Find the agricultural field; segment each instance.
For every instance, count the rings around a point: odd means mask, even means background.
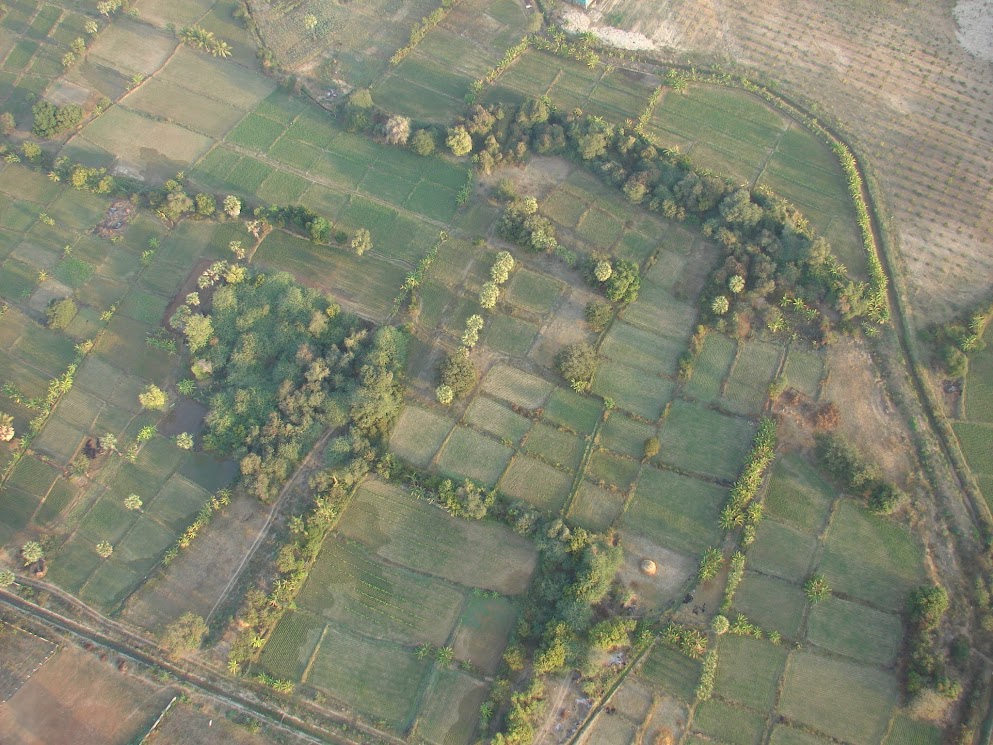
[[[517,614],[516,598],[527,588],[535,563],[535,550],[529,541],[496,524],[460,522],[402,489],[379,481],[367,481],[356,493],[343,516],[337,532],[329,536],[293,610],[285,614],[263,650],[258,664],[269,674],[325,693],[372,719],[381,719],[400,732],[412,729],[433,742],[468,743],[475,732],[478,710],[489,685],[484,676],[495,668]],[[449,662],[436,658],[436,650],[446,648],[453,654]],[[482,552],[490,559],[485,567],[470,558]]]
[[[964,401],[960,408],[962,418],[953,423],[953,428],[972,471],[988,504],[993,505],[993,432],[993,345],[993,325],[987,327],[984,337],[984,348],[970,355],[968,372],[963,391]]]

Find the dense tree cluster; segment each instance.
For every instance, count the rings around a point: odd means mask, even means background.
[[[801,302],[810,315],[800,318],[813,334],[829,332],[833,315],[848,325],[887,318],[886,300],[868,286],[851,278],[846,268],[833,255],[827,242],[816,236],[803,216],[791,205],[763,189],[751,191],[694,166],[684,154],[657,148],[634,131],[576,111],[557,111],[547,99],[531,99],[518,107],[474,105],[457,125],[472,139],[472,151],[479,167],[486,173],[503,162],[522,162],[530,153],[567,155],[582,162],[632,201],[673,220],[693,219],[725,250],[725,260],[714,274],[702,300],[709,313],[717,296],[725,298],[719,305],[723,312],[749,312],[770,324],[782,323],[782,298]],[[554,233],[527,201],[516,200],[509,206],[501,225],[502,236],[538,251],[554,248]]]
[[[289,274],[259,275],[252,280],[216,289],[209,317],[213,335],[203,349],[203,369],[208,369],[215,386],[206,420],[205,447],[219,452],[240,454],[241,471],[246,489],[265,501],[274,496],[317,433],[327,427],[350,427],[353,438],[364,440],[379,436],[396,416],[401,403],[398,375],[404,353],[402,333],[388,326],[372,332],[357,318],[340,312],[336,304],[316,291],[299,286]]]
[[[55,137],[77,126],[82,120],[84,112],[81,106],[74,104],[68,104],[58,107],[46,101],[40,101],[33,106],[32,110],[34,117],[32,133],[38,137],[47,138]]]
[[[863,456],[852,443],[840,434],[832,433],[818,433],[816,437],[816,452],[821,466],[836,479],[853,495],[865,498],[870,511],[879,514],[890,514],[908,498],[901,489],[891,482],[884,478],[878,465],[867,460]]]
[[[945,663],[937,637],[937,631],[949,605],[948,593],[941,586],[927,585],[918,588],[910,593],[907,610],[910,622],[907,632],[910,656],[906,674],[906,689],[909,694],[916,695],[930,689],[950,698],[957,698],[960,691],[960,684],[946,676]]]

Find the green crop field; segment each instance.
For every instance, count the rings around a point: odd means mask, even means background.
[[[639,672],[639,677],[652,688],[658,689],[684,702],[690,702],[699,679],[701,667],[699,662],[661,645],[656,645],[649,654]]]
[[[513,461],[500,481],[500,491],[510,497],[523,500],[547,512],[556,514],[561,511],[568,497],[572,483],[572,477],[553,467],[533,458],[518,456]]]
[[[303,676],[326,626],[324,621],[303,610],[291,610],[284,614],[267,641],[259,659],[259,664],[273,676],[283,680],[299,681]]]
[[[427,695],[427,701],[420,711],[418,732],[432,745],[466,745],[471,741],[477,726],[479,708],[486,696],[486,684],[459,671],[439,670]]]
[[[623,509],[626,499],[624,494],[607,490],[584,480],[580,484],[571,507],[569,517],[578,524],[588,529],[601,532],[605,531],[613,525]]]
[[[567,428],[579,434],[585,434],[592,433],[600,419],[602,414],[602,409],[600,404],[596,399],[580,395],[566,388],[557,388],[552,394],[543,409],[543,418],[557,426]]]
[[[898,694],[897,681],[893,676],[880,670],[806,652],[799,652],[792,655],[787,667],[779,708],[787,716],[843,740],[862,745],[879,742],[886,730],[892,706],[896,703]],[[838,717],[839,711],[845,711],[845,717]]]
[[[483,381],[483,390],[490,394],[516,405],[531,409],[536,409],[542,406],[553,389],[554,385],[547,381],[507,365],[495,365]]]
[[[766,641],[743,637],[728,636],[720,641],[718,672],[715,683],[715,692],[722,697],[765,712],[773,705],[787,656],[787,651]]]
[[[788,580],[799,581],[808,575],[817,544],[816,538],[772,519],[766,518],[759,524],[756,541],[749,551],[749,560],[756,569]]]
[[[846,655],[854,659],[885,666],[891,665],[898,653],[902,638],[902,629],[899,617],[878,611],[862,605],[837,598],[831,598],[814,606],[809,616],[807,633],[808,641],[829,651]]]
[[[838,507],[827,536],[824,556],[820,568],[832,587],[838,591],[894,610],[903,608],[908,592],[924,580],[922,549],[915,538],[904,525],[898,524],[870,514],[864,508],[849,500],[842,500]]]
[[[770,745],[830,745],[830,740],[811,734],[807,732],[784,725],[776,725],[772,733],[770,741]]]
[[[671,400],[674,384],[670,379],[647,374],[645,370],[605,359],[599,364],[593,386],[593,392],[605,398],[611,398],[618,408],[645,419],[653,421],[658,419],[667,403]]]
[[[766,496],[765,503],[768,514],[798,529],[811,533],[820,533],[834,498],[834,490],[807,460],[801,458],[794,454],[788,454],[777,459],[772,470],[772,476]]]
[[[752,621],[768,632],[776,631],[788,639],[798,639],[807,600],[799,588],[780,579],[760,574],[748,572],[735,595],[734,606],[736,611],[743,613]]]
[[[466,586],[495,590],[508,594],[518,594],[525,589],[535,564],[535,551],[530,541],[495,523],[456,520],[440,509],[417,500],[401,489],[379,482],[372,482],[362,486],[342,520],[341,528],[343,535],[366,544],[374,554],[389,561]],[[469,558],[484,551],[489,558],[485,566],[473,562]]]
[[[671,472],[650,468],[644,468],[638,481],[634,498],[622,521],[626,528],[644,535],[674,550],[696,555],[719,540],[718,516],[726,496],[726,490],[711,484]]]
[[[482,485],[493,486],[499,479],[512,455],[511,449],[500,443],[469,428],[458,426],[451,434],[438,457],[438,468],[444,473],[463,478],[468,478]]]
[[[714,700],[701,702],[695,709],[693,724],[694,729],[708,736],[733,745],[757,745],[765,728],[765,716],[742,709]]]
[[[889,733],[883,745],[895,745],[899,743],[907,745],[939,745],[942,741],[941,729],[926,722],[916,721],[904,715],[898,715],[894,719]]]
[[[403,458],[418,466],[425,466],[432,460],[453,427],[455,422],[434,412],[414,406],[408,405],[404,410],[391,438],[390,445],[391,449]]]
[[[754,414],[760,412],[768,397],[768,387],[778,369],[783,351],[778,345],[765,342],[747,342],[739,347],[738,355],[734,363],[725,394],[725,401],[730,408],[741,413]]]
[[[824,362],[822,356],[816,352],[792,347],[789,351],[786,364],[783,373],[790,386],[813,398],[817,395],[819,386],[824,373]]]
[[[518,614],[518,607],[510,600],[501,596],[489,597],[478,594],[472,594],[463,613],[453,643],[453,648],[456,658],[468,660],[479,669],[488,674],[494,674],[501,664],[502,654]]]
[[[637,461],[616,456],[606,451],[597,451],[591,457],[587,469],[586,475],[595,482],[602,482],[607,485],[612,486],[624,492],[635,481],[640,469],[640,465]]]
[[[531,421],[499,403],[483,396],[474,399],[466,413],[466,422],[475,427],[502,440],[506,439],[518,444],[531,428]]]
[[[574,471],[579,465],[586,447],[585,441],[578,436],[566,431],[556,429],[544,423],[538,423],[533,427],[524,443],[524,450],[542,459],[549,464],[567,471]]]
[[[677,400],[673,404],[662,430],[659,459],[679,468],[731,480],[735,478],[750,449],[750,442],[755,427],[749,420],[733,418],[695,404]]]
[[[639,459],[643,457],[646,440],[655,435],[655,428],[646,424],[630,418],[619,412],[611,412],[601,430],[601,445],[618,453]]]

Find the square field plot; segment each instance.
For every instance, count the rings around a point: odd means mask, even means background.
[[[653,689],[657,689],[685,703],[692,701],[700,677],[701,663],[657,643],[648,656],[638,676]]]
[[[468,745],[477,729],[479,708],[487,696],[487,684],[460,671],[443,669],[439,671],[422,704],[418,717],[418,733],[430,743],[442,743],[446,745]]]
[[[538,423],[532,429],[524,443],[524,449],[529,452],[540,457],[550,464],[568,471],[576,469],[579,465],[586,447],[585,441],[580,437],[569,432],[553,428],[543,423]]]
[[[567,474],[533,458],[518,456],[509,467],[500,482],[500,490],[508,496],[525,501],[547,512],[558,515],[568,498],[572,483],[572,477]]]
[[[797,530],[768,517],[760,522],[755,542],[748,552],[749,564],[758,570],[794,582],[800,582],[806,577],[810,570],[812,559],[817,546],[817,540],[814,536]]]
[[[898,700],[898,684],[893,675],[877,669],[805,652],[792,655],[787,667],[779,709],[785,715],[840,739],[860,745],[873,745],[879,742],[886,730],[892,708]]]
[[[443,472],[470,479],[479,484],[486,486],[492,486],[496,484],[507,465],[512,453],[510,449],[498,442],[469,428],[457,426],[439,455],[438,468]]]
[[[822,356],[817,352],[796,348],[792,348],[789,352],[786,365],[784,370],[784,374],[790,386],[813,398],[816,397],[824,371],[824,364]]]
[[[270,674],[279,679],[297,682],[301,680],[326,626],[325,621],[306,611],[292,610],[284,614],[268,639],[259,658],[259,664]]]
[[[514,273],[507,290],[507,300],[512,304],[525,310],[538,314],[544,314],[551,310],[563,289],[563,283],[553,278],[522,268]]]
[[[623,322],[613,324],[604,340],[601,350],[604,355],[613,361],[636,367],[657,375],[670,375],[675,372],[678,358],[687,346],[683,340],[656,334]]]
[[[586,528],[598,532],[606,531],[622,512],[626,498],[625,494],[607,490],[584,480],[580,484],[569,513],[569,519]]]
[[[539,331],[539,327],[535,324],[508,316],[494,314],[487,326],[483,340],[485,345],[492,350],[504,353],[513,357],[526,357]]]
[[[431,664],[431,660],[420,660],[407,648],[396,644],[371,640],[344,628],[328,627],[317,651],[305,682],[325,691],[330,695],[369,717],[381,718],[403,731],[415,716],[419,690]]]
[[[592,433],[600,419],[602,412],[602,408],[600,404],[595,398],[578,394],[567,388],[556,388],[549,399],[543,410],[543,419],[561,427],[565,427],[579,434],[585,434]]]
[[[612,451],[638,459],[643,458],[646,441],[655,435],[655,427],[633,419],[620,412],[611,412],[608,418],[600,430],[600,445]]]
[[[730,480],[735,478],[750,451],[755,428],[751,421],[727,416],[697,404],[677,400],[673,403],[662,430],[659,459],[679,468]]]
[[[728,407],[738,412],[746,414],[756,414],[762,409],[768,397],[768,387],[778,369],[783,349],[777,345],[761,342],[747,342],[740,348],[726,389],[725,402]]]
[[[769,642],[748,637],[726,636],[720,640],[719,662],[715,685],[715,692],[725,698],[765,712],[772,706],[787,657],[787,650]]]
[[[594,453],[591,457],[588,464],[586,474],[593,482],[615,487],[622,492],[627,490],[637,477],[641,466],[639,461],[618,456],[606,451],[601,450]]]
[[[706,735],[710,738],[717,738],[719,742],[731,745],[756,745],[760,740],[765,727],[765,716],[729,705],[721,701],[709,700],[700,703],[694,712],[693,729]]]
[[[641,473],[634,498],[622,521],[626,528],[651,538],[665,547],[692,555],[697,555],[710,545],[716,545],[720,538],[718,517],[726,498],[726,490],[704,481],[653,468],[644,468]]]
[[[648,282],[643,282],[637,299],[626,307],[623,312],[623,319],[627,323],[652,333],[685,340],[689,336],[696,314],[694,307],[688,303],[678,301],[666,289]]]
[[[787,639],[797,639],[807,601],[801,589],[796,585],[774,577],[748,572],[736,593],[734,601],[735,610],[742,613],[766,631],[777,631]]]
[[[904,525],[871,514],[855,502],[846,499],[840,503],[834,516],[826,538],[826,549],[819,569],[823,573],[834,590],[895,610],[903,608],[909,591],[924,581],[923,552],[915,538]]]
[[[366,481],[359,490],[342,519],[340,530],[345,537],[361,542],[386,561],[470,587],[494,590],[507,595],[516,595],[526,590],[536,562],[536,552],[531,542],[502,525],[489,521],[470,521],[454,518],[440,508],[418,500],[402,489],[377,481]]]
[[[835,496],[835,491],[818,472],[811,463],[797,454],[791,453],[777,459],[772,470],[772,476],[765,499],[765,508],[768,515],[805,532],[816,534],[821,531]]]
[[[807,637],[809,641],[829,651],[848,656],[856,660],[887,667],[893,663],[899,650],[902,637],[902,625],[898,616],[881,612],[860,604],[832,597],[813,606],[808,620]]]

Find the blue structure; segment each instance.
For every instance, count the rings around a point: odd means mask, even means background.
[[[587,9],[593,4],[594,0],[568,0],[573,4],[581,7]]]

